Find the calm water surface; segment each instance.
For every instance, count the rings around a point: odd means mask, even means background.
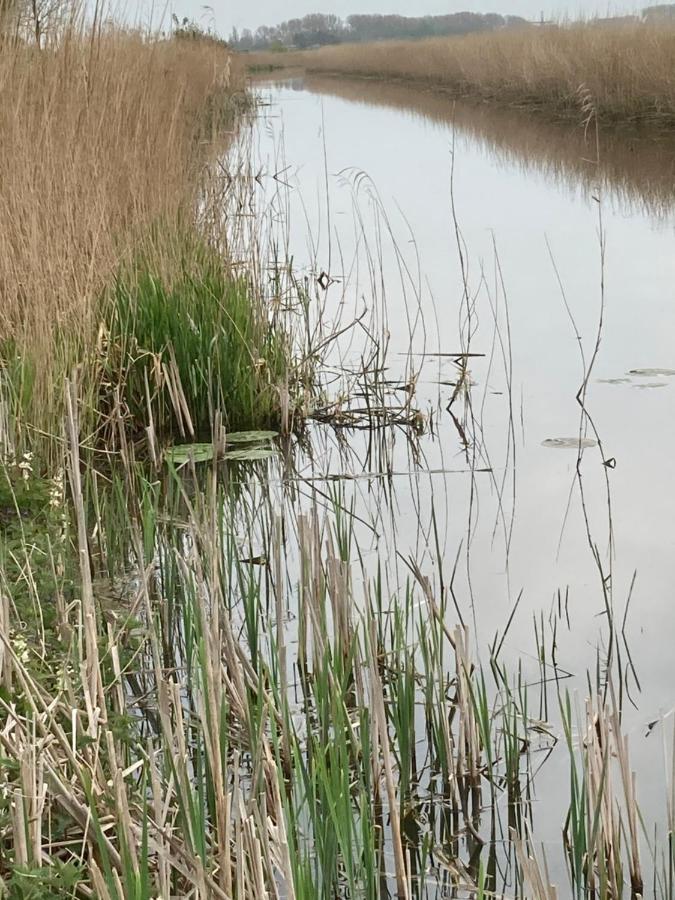
[[[623,136],[595,140],[594,128],[545,126],[520,113],[457,106],[444,97],[405,88],[325,79],[264,84],[259,90],[268,103],[254,127],[255,150],[268,199],[292,223],[288,249],[298,270],[312,281],[323,271],[336,281],[325,292],[326,313],[338,329],[368,309],[389,334],[387,380],[404,382],[419,369],[415,403],[434,425],[421,441],[415,458],[403,434],[385,436],[391,479],[347,481],[344,488],[362,518],[376,525],[358,532],[365,559],[385,558],[390,590],[400,589],[409,573],[402,560],[412,553],[430,578],[439,579],[437,554],[427,548],[432,515],[437,525],[446,580],[456,566],[454,592],[481,654],[496,631],[504,628],[518,596],[521,602],[503,648],[506,661],[537,679],[535,618],[549,648],[555,640],[559,665],[574,675],[568,689],[585,697],[585,674],[607,640],[605,599],[590,543],[597,549],[620,621],[635,577],[625,630],[641,687],[628,679],[636,707],[625,706],[633,765],[639,772],[639,797],[651,823],[664,812],[663,736],[672,732],[675,626],[675,373],[675,327],[675,152],[671,143]],[[373,473],[379,457],[368,457],[369,436],[359,431],[343,435],[352,455],[343,453],[316,428],[316,453],[300,463],[308,475]],[[568,761],[554,758],[537,783],[539,837],[560,845],[561,811],[567,801]],[[587,406],[602,441],[607,468],[597,447],[585,451],[581,465],[588,529],[576,476],[577,450],[555,445],[579,434],[580,410],[576,396],[584,376],[580,348],[589,364],[604,310],[599,350],[588,384]],[[465,349],[470,331],[471,364],[471,410],[460,397],[452,410],[471,435],[468,448],[447,409],[458,370],[450,355]],[[332,362],[356,369],[366,340],[358,326],[341,337]],[[612,554],[606,476],[610,484]],[[647,738],[647,723],[662,721]]]

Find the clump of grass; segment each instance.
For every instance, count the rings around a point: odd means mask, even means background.
[[[106,299],[107,338],[104,383],[117,389],[125,413],[135,428],[151,426],[159,436],[207,434],[217,412],[230,430],[281,426],[280,395],[290,381],[290,352],[286,333],[276,328],[249,278],[232,274],[216,251],[195,243],[175,276],[163,275],[148,259],[120,273]]]
[[[668,24],[657,25],[638,21],[628,24],[576,23],[427,40],[343,45],[284,55],[284,65],[303,67],[309,72],[397,79],[450,90],[454,93],[535,108],[557,116],[579,116],[581,94],[591,98],[600,119],[616,122],[644,122],[671,127],[675,122],[675,88],[672,77],[672,60],[675,53],[675,28]],[[251,54],[250,61],[254,66],[279,65],[279,59],[269,54]]]

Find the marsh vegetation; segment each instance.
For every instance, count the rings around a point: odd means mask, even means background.
[[[612,371],[604,370],[600,350],[606,327],[607,203],[613,167],[586,175],[584,202],[592,211],[594,273],[582,307],[567,295],[552,236],[549,280],[527,277],[558,290],[557,340],[532,339],[538,311],[531,294],[513,300],[496,237],[476,266],[463,226],[462,159],[480,160],[478,140],[512,160],[523,150],[506,132],[476,120],[423,109],[407,119],[413,100],[385,95],[355,104],[350,88],[275,86],[270,97],[245,95],[239,65],[216,40],[159,38],[103,28],[98,34],[69,30],[52,46],[9,45],[0,55],[6,165],[0,186],[0,628],[0,896],[257,900],[261,898],[435,898],[673,898],[674,736],[666,686],[634,644],[667,640],[662,532],[669,508],[653,507],[646,586],[618,557],[617,543],[634,551],[624,484],[644,495],[638,460],[647,455],[652,476],[671,445],[639,444],[653,395],[630,387],[658,382],[668,403],[672,361],[636,361],[640,333],[633,323],[629,363],[623,341],[610,342]],[[380,114],[417,139],[411,121],[437,124],[448,177],[440,203],[439,166],[426,163],[431,133],[415,145],[429,177],[408,185],[423,205],[407,204],[396,155],[369,176],[356,162],[354,135],[388,134]],[[622,394],[630,435],[595,422],[593,384],[604,374]],[[378,191],[376,177],[404,193],[400,216]],[[659,191],[629,169],[627,199]],[[583,169],[572,146],[560,163],[570,181]],[[316,135],[316,97],[336,127]],[[518,370],[522,356],[539,375],[535,395]],[[664,769],[654,764],[657,735],[662,737]],[[495,164],[486,156],[477,177],[482,182]],[[532,163],[549,173],[551,152]]]
[[[583,111],[619,125],[642,124],[671,127],[675,118],[675,96],[672,79],[672,61],[675,44],[675,28],[669,19],[663,22],[637,21],[615,24],[610,20],[601,24],[592,22],[514,29],[416,41],[384,41],[361,44],[356,43],[283,54],[250,54],[245,59],[252,67],[300,67],[307,72],[395,80],[448,91],[454,96],[492,101],[543,112],[549,116],[583,120]]]

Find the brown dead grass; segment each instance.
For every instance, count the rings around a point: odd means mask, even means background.
[[[32,354],[39,363],[36,377],[43,385],[33,392],[34,402],[48,408],[51,400],[43,392],[62,391],[62,382],[50,372],[65,344],[90,339],[96,328],[95,302],[121,259],[158,223],[173,223],[192,214],[205,150],[213,128],[222,128],[223,105],[237,86],[237,77],[225,48],[205,42],[150,40],[137,33],[115,30],[92,37],[80,32],[64,36],[55,47],[41,51],[25,44],[5,45],[0,53],[0,308],[0,343]],[[65,357],[58,364],[67,368]]]
[[[402,80],[439,86],[457,93],[519,105],[539,107],[555,115],[586,114],[593,108],[602,119],[627,122],[644,121],[670,125],[675,123],[675,82],[673,64],[675,57],[675,26],[638,24],[612,26],[589,23],[418,41],[344,45],[300,53],[252,55],[250,63],[258,66],[301,65],[306,71]]]

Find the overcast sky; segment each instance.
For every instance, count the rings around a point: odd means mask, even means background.
[[[221,0],[214,0],[209,7],[198,0],[169,0],[169,10],[180,17],[186,16],[215,27],[218,32],[226,36],[234,26],[254,29],[261,24],[272,25],[284,20],[314,12],[334,13],[344,17],[353,13],[393,13],[407,15],[441,14],[466,10],[477,12],[492,12],[517,15],[529,18],[538,18],[542,12],[548,17],[556,16],[603,15],[627,12],[660,0],[646,0],[642,3],[628,0],[568,0],[413,0],[312,0]]]

